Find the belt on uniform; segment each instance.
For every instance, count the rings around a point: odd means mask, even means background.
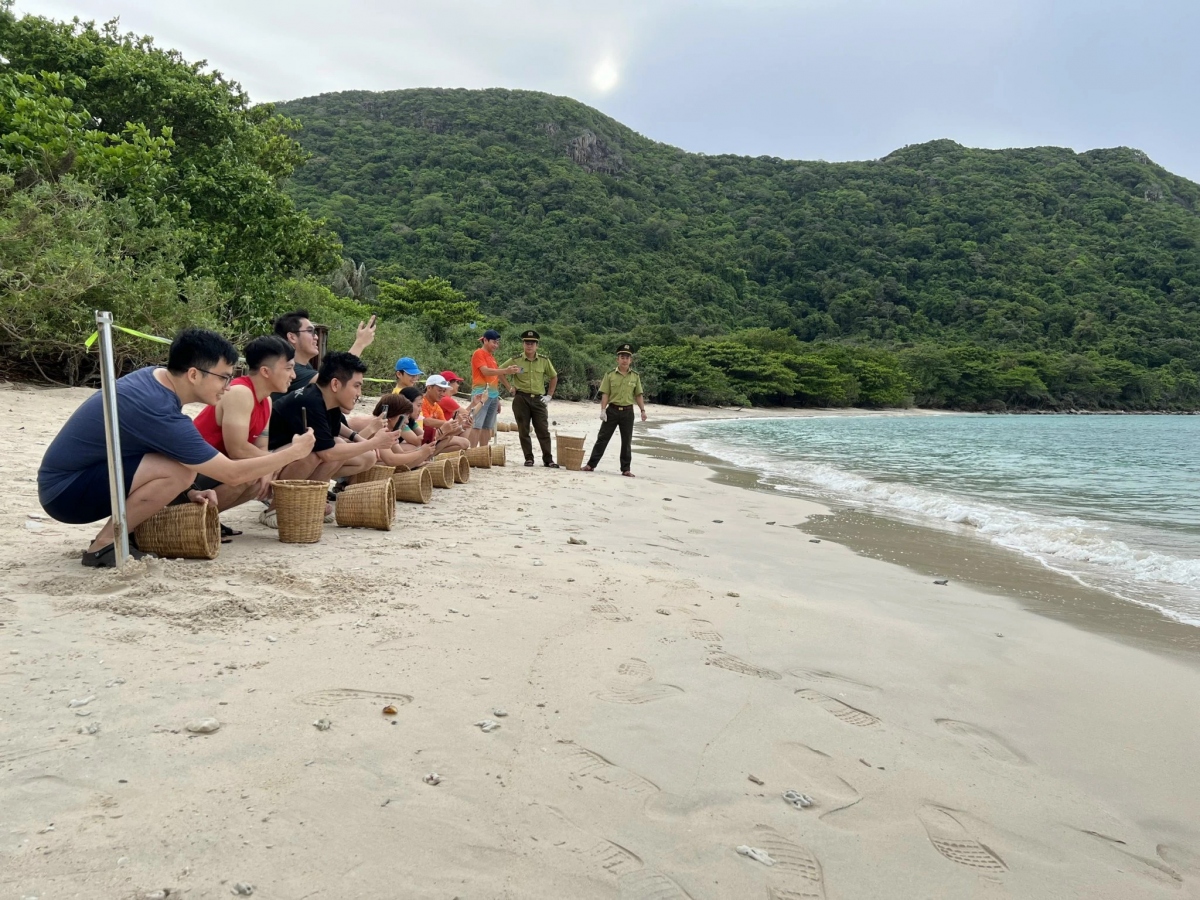
[[[623,411],[628,410],[633,410],[633,404],[625,405],[621,405],[609,403],[609,407],[611,408]]]
[[[517,394],[524,395],[530,397],[538,397],[542,396],[541,394],[530,392],[518,390],[514,392]]]

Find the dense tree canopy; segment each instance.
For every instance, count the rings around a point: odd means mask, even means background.
[[[409,279],[444,277],[487,315],[574,335],[597,353],[620,337],[633,339],[645,350],[642,364],[665,399],[887,404],[912,399],[927,406],[1200,406],[1200,186],[1167,173],[1136,150],[970,150],[947,140],[903,148],[878,161],[840,164],[692,154],[648,140],[576,101],[529,92],[428,89],[381,93],[347,92],[280,104],[281,111],[304,124],[298,140],[314,156],[289,185],[301,207],[329,219],[351,256]]]

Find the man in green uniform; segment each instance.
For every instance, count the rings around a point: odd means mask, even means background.
[[[632,437],[634,422],[634,403],[640,408],[643,423],[647,418],[644,401],[644,393],[640,375],[632,370],[632,347],[627,343],[619,346],[617,352],[617,368],[605,374],[600,386],[601,402],[600,417],[602,424],[587,464],[582,467],[582,471],[591,472],[597,467],[615,430],[620,429],[621,440],[620,463],[622,475],[631,477]]]
[[[527,468],[535,465],[529,429],[532,422],[542,451],[543,465],[552,468],[560,467],[553,460],[548,422],[548,404],[552,398],[558,381],[557,373],[550,359],[538,354],[539,333],[528,329],[521,336],[524,354],[507,360],[501,368],[518,367],[516,374],[501,375],[500,379],[513,394],[512,409],[518,425],[519,437]]]

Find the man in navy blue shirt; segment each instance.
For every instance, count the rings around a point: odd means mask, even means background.
[[[214,405],[228,387],[238,355],[233,345],[215,332],[187,328],[172,342],[166,367],[147,367],[120,378],[116,385],[128,527],[131,532],[191,486],[196,471],[224,484],[243,484],[274,472],[312,452],[314,440],[311,430],[295,438],[291,444],[268,456],[231,460],[204,441],[181,406],[198,402]],[[38,473],[39,500],[44,510],[55,520],[71,524],[85,524],[109,517],[111,505],[102,398],[98,391],[77,409],[48,448]],[[85,567],[111,567],[115,565],[114,526],[110,518],[82,557]],[[188,490],[191,502],[217,502],[213,492]]]

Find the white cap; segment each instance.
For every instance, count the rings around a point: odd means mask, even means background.
[[[431,387],[450,388],[450,383],[440,374],[432,374],[427,378],[425,383],[427,387]]]

